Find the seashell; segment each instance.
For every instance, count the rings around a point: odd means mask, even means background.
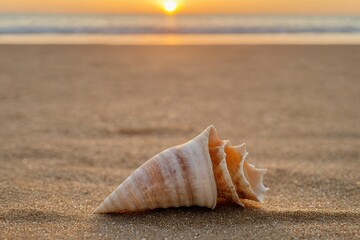
[[[133,212],[161,208],[188,206],[197,206],[214,208],[221,199],[244,207],[243,199],[248,199],[259,202],[263,202],[263,194],[267,189],[262,182],[266,169],[258,169],[246,161],[247,153],[244,144],[237,146],[233,146],[227,141],[223,141],[218,137],[214,126],[209,126],[205,131],[187,143],[167,149],[151,158],[136,170],[107,197],[94,213],[112,213]]]

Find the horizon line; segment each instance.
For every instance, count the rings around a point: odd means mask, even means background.
[[[193,15],[232,15],[255,16],[335,16],[341,17],[343,16],[360,17],[360,13],[353,13],[355,14],[347,13],[290,13],[240,13],[242,12],[236,13],[223,13],[219,12],[219,13],[215,12],[205,13],[188,13],[177,13],[170,16]],[[0,10],[0,15],[158,15],[169,16],[169,15],[165,13],[161,12],[156,13],[142,12],[133,12],[129,13],[121,12],[41,12],[43,11],[35,12],[1,12]]]

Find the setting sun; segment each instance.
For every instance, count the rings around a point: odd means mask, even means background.
[[[163,6],[165,11],[169,13],[170,13],[174,12],[177,8],[177,3],[175,1],[171,0],[168,0],[164,2],[164,6]]]

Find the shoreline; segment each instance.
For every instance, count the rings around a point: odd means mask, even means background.
[[[155,45],[239,45],[360,45],[360,34],[295,34],[291,35],[287,34],[229,34],[134,34],[112,35],[86,35],[88,34],[78,35],[44,34],[27,34],[11,35],[5,34],[0,36],[0,45],[24,45],[28,44],[43,45],[70,45],[77,44],[100,45],[146,45],[150,46]]]

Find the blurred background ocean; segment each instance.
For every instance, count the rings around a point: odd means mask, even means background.
[[[41,14],[0,14],[0,34],[107,34],[111,35],[124,34],[270,34],[297,34],[301,33],[322,34],[342,33],[343,34],[360,34],[360,16],[269,16],[247,15],[178,15],[174,16],[158,15],[122,15],[108,14],[104,15],[96,14],[55,14],[51,15]]]

